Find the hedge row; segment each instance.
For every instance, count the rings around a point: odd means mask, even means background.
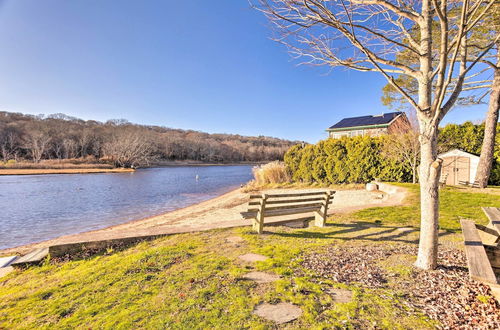
[[[285,153],[284,160],[294,181],[311,182],[320,182],[329,184],[350,183],[365,183],[377,178],[387,181],[410,182],[412,178],[410,165],[401,162],[388,160],[383,156],[382,147],[388,136],[379,137],[360,137],[336,139],[329,139],[321,141],[315,145],[295,145]],[[476,125],[470,122],[466,122],[460,125],[450,123],[440,130],[438,141],[439,153],[445,152],[457,148],[476,155],[480,154],[484,133],[484,124]],[[496,144],[492,171],[490,176],[489,185],[500,185],[500,123],[497,127]]]
[[[385,137],[360,137],[322,140],[315,145],[296,145],[289,149],[285,155],[284,160],[292,176],[292,180],[304,182],[320,182],[328,184],[351,183],[362,183],[369,182],[376,178],[386,181],[406,182],[411,181],[411,168],[407,165],[384,158],[381,151]]]

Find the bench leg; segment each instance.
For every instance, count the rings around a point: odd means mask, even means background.
[[[316,212],[314,213],[315,217],[315,226],[318,227],[324,227],[326,222],[326,217],[324,217],[320,212]]]
[[[263,230],[263,223],[258,221],[258,219],[257,218],[253,218],[252,221],[252,226],[253,230],[257,232],[258,234],[262,234]]]

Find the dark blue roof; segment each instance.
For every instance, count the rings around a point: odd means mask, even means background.
[[[389,124],[393,119],[403,113],[401,112],[394,112],[390,113],[387,113],[379,115],[345,118],[329,128],[330,129],[335,129],[355,127],[363,126],[380,125]]]

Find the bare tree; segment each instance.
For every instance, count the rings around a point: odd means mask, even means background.
[[[444,1],[440,0],[345,0],[331,1],[309,0],[260,0],[257,8],[266,14],[278,32],[276,40],[286,45],[293,56],[307,59],[305,63],[335,67],[343,67],[364,72],[379,72],[416,111],[419,123],[420,161],[421,223],[419,250],[416,265],[424,269],[435,268],[437,264],[438,234],[438,184],[442,159],[437,159],[437,136],[439,123],[455,104],[473,67],[488,53],[500,38],[499,33],[479,52],[471,52],[476,46],[467,39],[495,4],[495,0]],[[395,78],[400,75],[407,76],[416,83],[418,92],[416,98],[399,85]],[[409,64],[398,60],[396,55],[406,49],[418,58],[418,64]],[[438,22],[440,40],[433,42],[432,33],[434,22]]]
[[[30,132],[29,131],[27,139],[26,146],[30,151],[32,159],[35,163],[39,163],[47,151],[51,140],[51,138],[49,134],[43,130],[34,130]]]
[[[143,165],[149,165],[153,158],[153,148],[147,136],[140,132],[129,130],[118,130],[112,135],[111,139],[104,144],[104,155],[112,159],[115,164],[120,167],[137,167]]]
[[[420,153],[419,133],[418,122],[415,112],[411,110],[407,112],[408,121],[408,125],[392,126],[392,129],[384,141],[382,147],[382,154],[389,159],[406,164],[412,169],[412,181],[415,185],[417,181],[417,168],[419,163]]]
[[[21,139],[19,133],[14,129],[8,127],[0,130],[0,152],[2,157],[5,162],[11,159],[16,159],[19,148],[19,146]]]

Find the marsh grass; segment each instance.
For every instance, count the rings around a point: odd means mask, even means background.
[[[64,159],[59,160],[54,159],[50,160],[42,160],[38,163],[31,162],[27,161],[21,161],[17,162],[13,160],[11,160],[4,162],[0,161],[0,169],[89,169],[93,168],[104,169],[110,169],[115,167],[110,164],[102,163],[98,162],[94,157],[88,157],[86,158]]]
[[[288,183],[291,179],[285,164],[283,162],[275,161],[260,166],[257,166],[253,168],[252,172],[254,176],[254,180],[257,185]]]

